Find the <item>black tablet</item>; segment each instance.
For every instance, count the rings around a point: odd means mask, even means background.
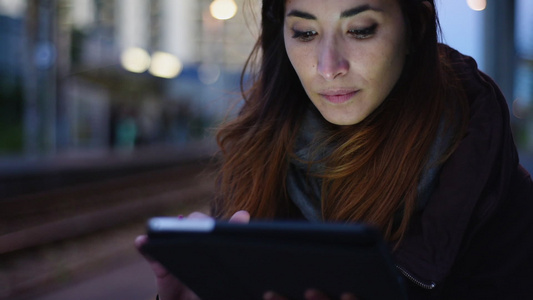
[[[304,291],[310,288],[318,289],[335,299],[345,292],[350,292],[362,299],[406,299],[406,295],[402,282],[402,278],[397,271],[386,246],[377,231],[362,224],[341,224],[273,221],[269,222],[252,222],[248,224],[239,224],[203,219],[152,218],[148,223],[148,242],[143,246],[143,251],[161,263],[172,273],[194,291],[201,299],[242,300],[261,299],[264,292],[272,290],[290,299],[303,299]]]

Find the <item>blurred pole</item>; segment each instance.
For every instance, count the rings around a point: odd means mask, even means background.
[[[68,107],[68,99],[65,88],[66,88],[71,67],[72,57],[71,58],[72,38],[72,21],[75,17],[71,17],[71,11],[73,3],[69,0],[58,0],[56,5],[55,26],[55,41],[57,57],[55,66],[56,80],[56,101],[55,136],[55,145],[56,151],[61,148],[64,149],[70,145],[71,137],[71,127],[69,122]]]
[[[485,11],[484,29],[485,67],[487,74],[494,79],[501,89],[509,103],[513,102],[515,72],[517,64],[517,58],[515,42],[515,0],[492,0],[487,2],[487,7]]]
[[[24,104],[24,148],[25,154],[34,155],[38,153],[38,131],[39,118],[37,98],[37,81],[35,69],[33,64],[32,55],[35,43],[37,28],[38,2],[34,1],[28,1],[25,22],[25,32],[23,50],[23,68]]]
[[[24,124],[24,132],[25,154],[33,156],[55,152],[56,138],[55,134],[56,130],[56,63],[57,53],[55,43],[56,0],[42,0],[40,1],[28,1],[26,17],[26,32],[24,50],[24,95],[25,101]]]

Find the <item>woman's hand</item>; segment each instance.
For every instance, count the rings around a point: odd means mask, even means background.
[[[168,272],[161,264],[142,253],[141,248],[148,241],[148,237],[144,235],[137,237],[135,241],[135,245],[138,250],[144,257],[148,261],[156,279],[157,288],[160,300],[198,300],[201,299],[178,279]],[[248,223],[250,219],[249,213],[245,211],[238,211],[230,218],[229,222],[238,223]],[[209,216],[200,212],[193,212],[187,218],[193,219],[212,218]]]
[[[330,298],[321,292],[315,289],[310,289],[304,292],[304,299],[309,300],[330,300]],[[263,298],[265,300],[287,300],[286,298],[271,291],[264,293]],[[357,300],[357,296],[356,298],[353,294],[347,293],[345,293],[341,295],[340,300]]]

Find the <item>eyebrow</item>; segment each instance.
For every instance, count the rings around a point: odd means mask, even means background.
[[[296,17],[311,20],[316,20],[317,18],[313,15],[302,11],[296,10],[291,10],[287,15],[287,17]]]
[[[351,9],[346,10],[341,13],[340,17],[343,18],[348,18],[356,15],[365,11],[367,11],[369,10],[381,12],[383,10],[376,8],[369,6],[371,5],[366,4],[364,5],[358,6]]]
[[[374,8],[367,4],[364,4],[341,12],[340,17],[341,18],[347,18],[352,17],[356,15],[365,11],[371,10],[376,11],[383,11],[380,9]],[[296,17],[311,20],[317,20],[317,17],[309,13],[297,10],[291,10],[287,15],[287,17]]]

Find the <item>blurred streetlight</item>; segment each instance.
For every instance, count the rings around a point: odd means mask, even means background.
[[[487,1],[485,0],[467,0],[467,3],[469,7],[473,10],[477,11],[481,11],[485,9],[487,5]]]
[[[236,14],[238,9],[237,5],[234,0],[215,0],[211,3],[210,8],[210,12],[212,16],[216,19],[221,20],[227,20],[233,18]]]
[[[121,62],[124,69],[131,72],[138,73],[142,73],[146,71],[150,66],[151,60],[150,56],[147,51],[141,48],[132,47],[127,49],[122,53],[121,58]]]
[[[182,72],[183,66],[179,59],[175,56],[169,53],[161,52],[160,51],[153,53],[151,65],[149,71],[152,75],[163,78],[172,78],[176,77]]]
[[[172,78],[176,77],[181,73],[183,66],[180,60],[175,56],[169,53],[158,51],[154,52],[151,56],[145,49],[133,47],[125,50],[121,56],[121,62],[124,69],[131,72],[138,73],[142,73],[148,70],[152,75],[163,78]]]

